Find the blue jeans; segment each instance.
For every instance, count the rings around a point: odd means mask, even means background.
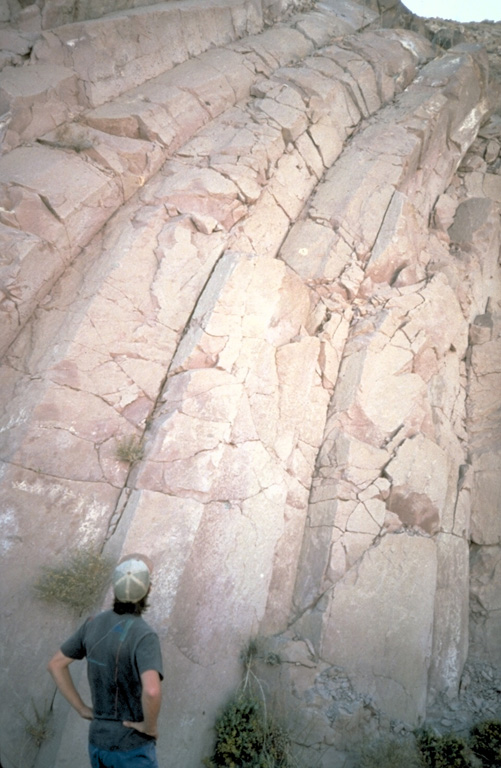
[[[125,751],[121,751],[117,750],[113,751],[104,750],[89,744],[89,753],[91,764],[91,768],[158,768],[158,764],[156,754],[155,742],[151,741],[136,749]]]

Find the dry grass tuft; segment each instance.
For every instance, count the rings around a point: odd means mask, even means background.
[[[23,716],[25,720],[25,731],[29,738],[33,740],[38,748],[44,742],[52,736],[52,730],[49,724],[51,712],[49,707],[46,703],[43,710],[40,712],[32,699],[34,714],[32,719]]]
[[[118,460],[132,464],[142,459],[144,455],[144,448],[142,440],[135,435],[123,438],[117,442],[116,451],[116,456]]]
[[[76,614],[94,607],[97,602],[110,578],[113,565],[111,560],[96,552],[91,549],[80,549],[70,556],[67,561],[58,566],[45,566],[40,577],[34,586],[35,592],[40,599],[48,603],[61,604],[71,608]]]

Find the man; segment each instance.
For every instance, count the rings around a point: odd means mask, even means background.
[[[151,562],[142,555],[135,554],[127,557],[116,568],[113,575],[114,601],[113,608],[88,619],[62,646],[49,663],[48,668],[59,690],[81,717],[91,721],[89,732],[89,752],[92,768],[158,768],[156,755],[157,721],[161,703],[162,660],[158,636],[140,616],[147,606],[147,597],[151,587]],[[92,699],[92,708],[86,705],[75,687],[68,667],[73,661],[87,657],[87,670]]]

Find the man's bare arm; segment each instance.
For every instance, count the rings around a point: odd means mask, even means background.
[[[124,721],[124,725],[154,738],[158,738],[158,730],[157,721],[161,706],[162,695],[161,690],[161,682],[159,674],[156,670],[149,670],[141,673],[142,691],[142,697],[141,699],[144,718],[142,722],[136,722]]]
[[[69,665],[75,660],[66,656],[59,650],[50,661],[48,665],[48,669],[54,680],[59,691],[83,719],[93,720],[93,710],[84,703],[75,687],[69,669]]]

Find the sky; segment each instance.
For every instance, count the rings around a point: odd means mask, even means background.
[[[402,0],[405,6],[416,14],[423,17],[437,17],[445,19],[450,19],[462,22],[475,21],[482,21],[486,19],[494,21],[501,21],[501,0]]]

